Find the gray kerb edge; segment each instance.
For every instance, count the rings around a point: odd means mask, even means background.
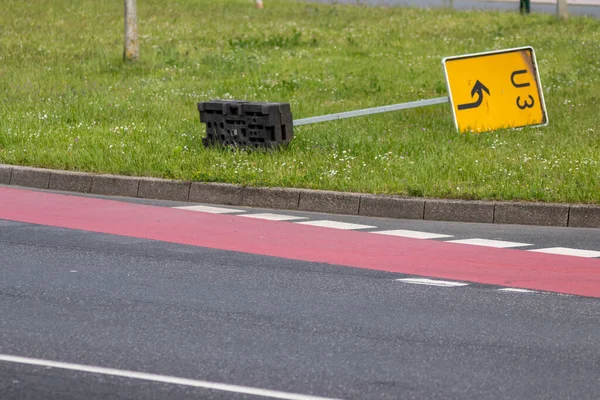
[[[73,192],[179,201],[319,212],[339,214],[390,218],[469,222],[600,228],[600,206],[594,205],[518,202],[476,201],[416,198],[408,198],[397,196],[352,193],[286,188],[245,187],[241,185],[180,181],[152,178],[94,174],[26,167],[0,164],[0,184]]]

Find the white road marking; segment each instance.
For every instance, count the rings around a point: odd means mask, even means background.
[[[220,391],[266,397],[275,399],[294,400],[336,400],[336,399],[307,395],[249,387],[220,383],[153,374],[140,372],[93,366],[22,357],[0,354],[0,361],[53,368],[122,377],[164,383],[194,387]]]
[[[600,257],[600,251],[584,250],[568,248],[560,247],[556,247],[550,248],[528,250],[534,252],[538,252],[552,254],[564,255],[581,257],[590,258]]]
[[[366,225],[356,224],[340,222],[328,220],[317,220],[317,221],[295,222],[298,224],[310,225],[315,226],[347,230],[361,229],[376,228],[376,226],[372,226]]]
[[[504,241],[483,239],[477,238],[472,239],[454,240],[447,242],[450,243],[466,244],[471,245],[482,246],[498,248],[506,248],[528,246],[532,246],[530,244],[515,242]]]
[[[424,278],[402,278],[396,280],[406,283],[434,286],[449,287],[457,287],[470,285],[468,283],[452,281],[435,280]]]
[[[500,288],[502,289],[498,289],[498,291],[510,292],[527,293],[539,293],[539,292],[532,290],[517,288]]]
[[[302,217],[286,215],[277,214],[269,213],[259,213],[255,214],[246,214],[241,216],[249,218],[263,219],[273,221],[283,221],[298,220],[302,220],[309,219],[306,217]]]
[[[199,205],[195,206],[189,206],[175,207],[173,208],[180,209],[194,211],[217,214],[238,213],[242,213],[246,210],[233,209],[218,207]]]
[[[381,231],[371,232],[372,233],[387,235],[403,237],[419,239],[430,239],[445,238],[454,237],[451,235],[439,234],[426,232],[407,230],[389,230],[385,231]]]

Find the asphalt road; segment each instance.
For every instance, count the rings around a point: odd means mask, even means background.
[[[600,303],[598,299],[554,294],[501,292],[487,285],[448,288],[412,285],[397,281],[398,274],[293,260],[0,220],[0,354],[111,368],[331,398],[360,399],[600,399]],[[273,398],[123,377],[0,361],[0,399],[210,399]],[[596,236],[598,230],[582,230]]]
[[[442,7],[449,7],[450,0],[352,0],[308,0],[312,1],[333,4],[331,3],[350,4],[367,4],[381,6],[402,6],[435,8]],[[511,11],[518,12],[519,6],[518,2],[496,1],[458,0],[453,0],[452,5],[453,9],[462,10],[477,9]],[[600,6],[588,5],[569,5],[568,10],[570,15],[578,15],[600,17]],[[556,4],[538,3],[533,3],[530,10],[534,13],[556,13]]]

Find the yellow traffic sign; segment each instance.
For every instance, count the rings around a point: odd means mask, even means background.
[[[481,132],[504,128],[514,128],[532,125],[547,125],[548,121],[545,104],[533,47],[519,48],[445,58],[443,62],[447,81],[449,96],[457,129],[462,132],[467,131]]]

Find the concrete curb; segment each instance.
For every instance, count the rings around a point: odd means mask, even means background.
[[[600,228],[600,206],[595,205],[481,201],[408,198],[397,196],[349,193],[300,189],[251,187],[228,184],[177,181],[153,178],[103,175],[7,165],[0,164],[0,184],[85,193],[167,200],[307,211],[376,217],[446,221],[512,224],[592,228]]]
[[[298,210],[350,215],[358,215],[360,206],[361,194],[326,191],[306,190],[301,190],[300,197],[298,206]]]
[[[405,198],[392,196],[376,195],[362,195],[360,203],[359,214],[363,216],[382,217],[405,219],[424,219],[425,199],[419,198]]]
[[[469,222],[490,223],[494,223],[494,216],[495,202],[455,200],[429,199],[425,201],[425,208],[424,219],[428,220],[445,221]]]
[[[191,182],[174,181],[152,178],[140,178],[137,197],[157,199],[180,201],[188,201],[190,194]]]
[[[277,188],[267,188],[245,187],[243,191],[242,201],[241,205],[245,206],[278,209],[298,209],[301,191],[297,189]]]
[[[495,216],[494,221],[498,223],[511,224],[535,225],[552,226],[568,226],[570,206],[565,204],[521,203],[498,203],[495,208]]]
[[[231,205],[241,205],[243,196],[243,187],[239,185],[226,184],[193,182],[191,186],[189,194],[188,201],[192,202],[207,203]]]
[[[84,193],[91,193],[93,182],[93,175],[89,174],[64,171],[53,171],[50,176],[48,189],[62,191],[68,191]]]

